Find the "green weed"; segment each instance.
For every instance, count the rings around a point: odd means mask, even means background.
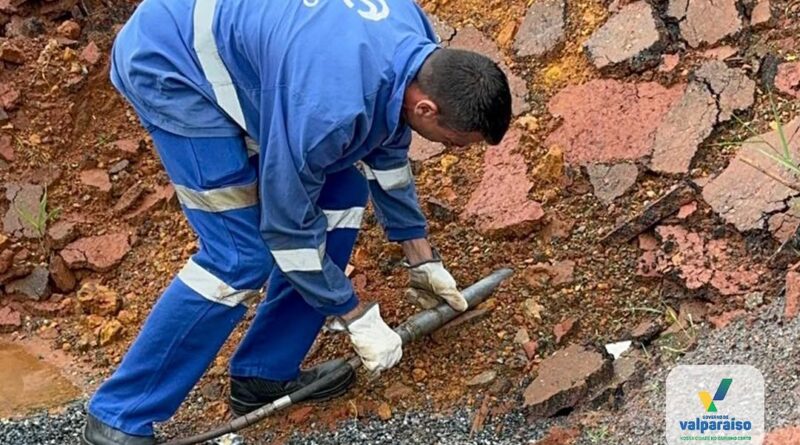
[[[44,237],[48,223],[56,220],[60,213],[60,209],[58,208],[48,211],[48,193],[46,187],[40,200],[35,214],[31,214],[26,209],[21,209],[15,205],[15,210],[23,221],[35,232],[37,238],[41,239]]]

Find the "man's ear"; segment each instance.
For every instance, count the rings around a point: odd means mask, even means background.
[[[422,99],[415,104],[414,110],[414,114],[419,117],[428,118],[434,118],[439,114],[438,107],[432,100],[428,99]]]

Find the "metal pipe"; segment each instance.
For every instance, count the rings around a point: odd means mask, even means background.
[[[281,398],[254,411],[204,433],[182,439],[177,439],[166,443],[165,445],[189,445],[201,443],[245,428],[261,421],[274,412],[285,408],[306,399],[309,395],[345,374],[361,366],[361,360],[356,356],[351,356],[346,359],[339,359],[342,364],[328,375],[312,383],[289,395]],[[404,345],[416,340],[435,331],[461,314],[444,302],[435,308],[417,313],[395,329],[402,339]],[[511,269],[505,268],[496,271],[461,292],[472,309],[482,302],[507,278],[514,273]]]

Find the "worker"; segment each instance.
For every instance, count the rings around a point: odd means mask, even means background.
[[[346,333],[365,367],[374,373],[394,366],[402,356],[401,338],[382,320],[378,304],[361,304],[345,273],[369,196],[389,241],[401,243],[408,266],[410,289],[439,297],[461,312],[468,306],[443,262],[427,240],[426,221],[419,205],[408,157],[412,129],[425,138],[456,148],[479,142],[500,143],[511,120],[511,98],[506,77],[493,61],[473,52],[439,47],[431,24],[414,0],[143,0],[117,36],[112,50],[111,81],[135,110],[150,135],[188,221],[199,239],[199,248],[164,291],[116,371],[91,397],[82,440],[91,445],[154,443],[153,423],[170,419],[247,311],[247,305],[266,286],[265,295],[230,362],[230,406],[240,416],[301,388],[331,372],[334,361],[301,371],[300,365],[327,319],[334,320]],[[313,401],[343,395],[356,379],[352,371],[311,395]]]

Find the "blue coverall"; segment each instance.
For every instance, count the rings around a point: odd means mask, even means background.
[[[426,223],[418,203],[407,155],[412,133],[400,116],[405,91],[427,57],[437,48],[435,33],[420,8],[411,0],[143,0],[117,37],[112,54],[112,82],[133,106],[150,133],[187,218],[199,238],[200,247],[161,296],[116,372],[95,392],[88,411],[103,422],[130,435],[152,435],[152,424],[172,416],[247,310],[243,303],[268,282],[267,295],[230,363],[231,376],[286,380],[296,378],[300,365],[327,316],[346,313],[357,305],[357,298],[343,271],[352,250],[369,194],[390,241],[398,241],[426,237]]]

